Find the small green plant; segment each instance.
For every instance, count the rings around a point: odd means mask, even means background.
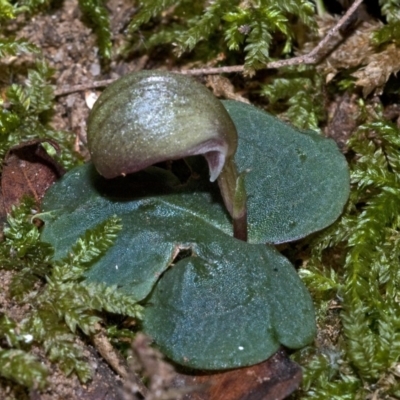
[[[46,222],[41,239],[55,247],[55,260],[65,257],[75,238],[115,213],[122,219],[123,227],[115,243],[86,273],[86,282],[118,286],[131,298],[145,306],[143,328],[172,360],[192,368],[219,369],[249,365],[268,359],[282,344],[291,348],[299,348],[310,342],[315,334],[314,314],[311,299],[292,266],[272,245],[301,238],[332,223],[340,214],[348,196],[349,186],[347,164],[334,143],[313,132],[299,132],[251,105],[229,101],[219,105],[216,99],[209,99],[191,78],[171,74],[143,72],[126,76],[107,89],[100,98],[89,120],[89,143],[95,167],[112,180],[103,179],[90,164],[72,170],[46,193],[40,218]],[[210,166],[212,181],[226,167],[217,163],[218,152],[234,159],[239,171],[246,173],[235,181],[242,188],[234,190],[233,209],[237,205],[236,192],[247,191],[248,243],[233,237],[232,224],[214,184],[205,180],[204,165],[197,159],[187,159],[192,174],[188,181],[182,183],[172,171],[155,166],[127,175],[155,162],[204,153]],[[238,133],[238,147],[224,143],[236,139],[235,127]]]

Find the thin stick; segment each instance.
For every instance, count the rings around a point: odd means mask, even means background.
[[[324,51],[324,47],[335,35],[340,29],[350,18],[363,1],[364,0],[355,0],[351,6],[334,27],[331,28],[323,39],[319,42],[317,46],[307,54],[283,60],[275,61],[266,64],[264,68],[267,69],[277,69],[286,66],[300,65],[302,64],[307,65],[314,64],[319,61],[322,57],[326,55]],[[188,75],[198,75],[228,73],[244,72],[244,65],[235,65],[233,66],[229,66],[181,70],[174,71]],[[61,88],[55,91],[55,96],[63,96],[72,93],[107,86],[117,79],[109,79],[90,83]]]
[[[55,90],[55,92],[54,93],[56,97],[61,96],[67,95],[76,92],[83,91],[96,88],[105,87],[112,83],[117,79],[115,78],[111,79],[110,79],[83,84],[65,87]]]
[[[96,324],[97,332],[92,335],[92,340],[95,347],[100,354],[104,359],[110,366],[119,376],[125,380],[130,380],[130,384],[134,386],[139,393],[145,397],[146,397],[148,391],[138,376],[133,372],[128,370],[125,362],[109,341],[103,329],[99,323]]]

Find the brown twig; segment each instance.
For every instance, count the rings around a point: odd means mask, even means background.
[[[95,347],[100,354],[104,359],[110,366],[119,376],[125,380],[129,380],[131,385],[134,386],[136,391],[145,397],[148,391],[137,375],[131,371],[129,371],[125,362],[109,341],[103,329],[100,324],[96,324],[97,331],[92,337],[92,341]]]
[[[56,97],[61,96],[62,96],[76,92],[83,91],[96,88],[105,87],[112,83],[117,79],[115,78],[111,79],[110,79],[83,84],[65,87],[55,90],[55,93],[54,93]]]
[[[356,0],[347,11],[340,19],[335,26],[330,29],[326,35],[313,50],[306,54],[288,59],[270,62],[265,65],[264,69],[277,69],[285,66],[302,65],[308,65],[317,63],[322,57],[326,55],[323,48],[350,18],[363,1],[364,0]],[[182,70],[174,71],[188,75],[207,75],[225,73],[243,72],[245,69],[244,65],[235,65],[233,66],[229,66],[205,68]],[[107,80],[99,81],[86,84],[64,87],[55,91],[55,96],[63,96],[72,93],[107,86],[117,79],[109,79]]]

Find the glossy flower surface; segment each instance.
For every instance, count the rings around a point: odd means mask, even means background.
[[[203,154],[209,165],[211,182],[217,179],[224,165],[226,158],[234,154],[237,147],[237,135],[235,126],[221,102],[204,86],[191,78],[180,74],[158,71],[144,71],[124,76],[106,89],[95,104],[88,121],[88,144],[92,159],[99,173],[105,177],[110,178],[135,172],[162,161],[177,159],[193,155]]]

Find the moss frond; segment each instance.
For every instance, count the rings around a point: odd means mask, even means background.
[[[15,5],[13,5],[7,0],[0,0],[0,20],[14,19],[17,13],[18,9]]]
[[[302,67],[295,69],[291,68],[287,68],[281,71],[278,77],[273,80],[271,84],[261,86],[261,95],[267,98],[270,104],[269,108],[276,113],[282,112],[282,104],[285,108],[281,116],[289,121],[293,124],[301,129],[312,129],[318,131],[320,123],[326,118],[325,112],[323,92],[324,84],[323,79],[320,75],[316,73],[314,67]]]
[[[381,45],[387,43],[393,42],[397,45],[399,45],[400,43],[400,26],[399,21],[396,23],[394,23],[383,26],[383,27],[374,33],[373,38],[373,42],[377,45]]]
[[[335,301],[340,307],[341,342],[330,345],[330,350],[340,354],[336,376],[328,376],[329,368],[323,366],[324,360],[317,351],[306,364],[305,398],[348,398],[341,388],[345,388],[352,398],[361,399],[374,392],[374,387],[379,387],[380,396],[399,394],[394,366],[400,361],[400,306],[398,300],[400,289],[400,273],[398,268],[400,256],[400,130],[396,125],[384,120],[378,108],[374,121],[363,124],[349,142],[349,146],[357,155],[351,166],[352,196],[342,219],[320,235],[313,244],[313,256],[309,262],[310,270],[303,271],[302,275],[320,303]],[[327,252],[342,254],[343,262],[334,263],[325,256]],[[319,320],[322,327],[330,309],[326,307],[325,312],[319,313]],[[319,379],[314,378],[320,369],[324,371]]]
[[[140,7],[139,12],[135,16],[131,22],[128,29],[132,32],[136,30],[144,24],[148,23],[152,18],[157,16],[164,10],[170,7],[175,6],[179,6],[182,1],[170,0],[152,0],[145,2],[143,1],[139,3]]]
[[[182,53],[186,51],[192,51],[200,40],[208,40],[213,33],[217,30],[225,13],[231,8],[232,2],[228,0],[219,0],[209,4],[204,10],[203,15],[195,17],[188,21],[189,29],[181,32],[179,39],[180,52]]]
[[[32,389],[34,388],[38,389],[43,388],[46,384],[46,379],[49,373],[46,367],[41,364],[37,359],[22,348],[27,346],[26,344],[32,340],[32,335],[20,333],[17,323],[4,315],[0,319],[0,338],[6,342],[9,348],[0,348],[0,376],[4,378],[10,379],[17,383]]]
[[[88,18],[93,25],[98,38],[99,49],[102,57],[108,61],[111,57],[111,52],[112,48],[111,35],[110,18],[102,0],[79,0],[79,5],[83,12]]]
[[[22,350],[12,349],[5,350],[0,348],[0,375],[4,378],[11,379],[17,383],[32,389],[41,389],[45,387],[46,383],[46,378],[48,375],[47,369],[32,355]]]
[[[83,237],[79,238],[67,256],[63,259],[55,263],[52,273],[51,280],[57,284],[61,284],[68,281],[76,281],[81,279],[83,274],[90,265],[99,257],[103,255],[114,242],[118,232],[121,228],[120,221],[117,217],[113,217],[100,224],[95,228],[86,232]]]
[[[4,229],[4,234],[5,240],[3,244],[0,248],[0,267],[19,272],[13,276],[10,289],[10,294],[18,299],[22,299],[25,293],[29,292],[40,278],[42,278],[48,273],[50,266],[50,260],[53,254],[53,249],[48,245],[39,240],[40,235],[38,230],[31,220],[34,207],[34,201],[31,199],[26,199],[19,207],[15,207],[12,213],[8,218],[8,222]]]
[[[91,377],[91,369],[82,355],[83,350],[76,340],[78,330],[87,335],[93,334],[102,318],[101,312],[109,312],[141,319],[142,307],[115,287],[106,287],[102,284],[86,283],[83,275],[89,266],[112,246],[121,227],[119,219],[113,217],[90,230],[80,237],[64,259],[56,262],[51,261],[53,250],[46,244],[41,242],[38,228],[31,222],[32,200],[26,199],[20,206],[14,208],[5,230],[5,242],[2,248],[1,265],[18,272],[15,276],[15,288],[21,283],[25,286],[18,297],[21,303],[29,302],[31,311],[18,326],[18,335],[15,335],[17,324],[5,316],[0,321],[0,338],[7,343],[10,348],[4,350],[4,359],[13,354],[21,360],[21,369],[25,364],[33,366],[36,361],[30,355],[25,359],[20,347],[29,348],[31,342],[42,347],[50,361],[58,363],[62,371],[66,374],[76,373],[83,383]],[[30,383],[21,370],[13,368],[4,373],[0,367],[0,375],[30,387]],[[39,279],[47,282],[39,292],[33,291],[33,284]],[[35,376],[40,385],[44,385],[45,371],[42,367],[34,373],[43,374],[42,378]],[[5,261],[13,253],[12,260]],[[30,337],[29,343],[23,338]]]
[[[0,38],[0,58],[8,56],[14,56],[25,53],[38,53],[38,48],[34,45],[23,39],[13,39],[7,38],[9,39]]]
[[[51,0],[20,0],[19,3],[21,7],[21,10],[30,14],[38,11],[39,10],[44,9],[50,6],[51,2]]]
[[[379,2],[381,9],[382,14],[384,15],[389,23],[395,22],[400,20],[400,11],[399,4],[397,0],[379,0]]]
[[[52,109],[52,102],[54,98],[52,87],[48,83],[48,81],[51,77],[53,72],[44,62],[38,62],[35,69],[30,69],[24,85],[13,84],[8,91],[7,94],[8,99],[17,111],[19,111],[22,115],[27,116],[44,112]]]
[[[335,348],[327,348],[317,354],[308,348],[301,351],[309,357],[308,363],[303,372],[304,376],[302,385],[305,392],[301,398],[305,400],[323,400],[327,399],[344,400],[364,399],[365,397],[356,397],[354,393],[365,396],[367,392],[362,388],[362,383],[357,377],[346,374],[348,366],[343,364],[343,354]]]
[[[393,124],[383,121],[378,121],[362,126],[349,144],[360,156],[353,168],[352,179],[359,192],[359,198],[364,204],[354,231],[348,241],[349,249],[346,260],[345,283],[345,300],[348,305],[344,308],[343,319],[344,332],[348,340],[349,357],[365,379],[376,379],[395,362],[400,358],[399,349],[395,342],[400,334],[398,319],[400,308],[395,299],[400,288],[398,268],[393,267],[398,263],[400,255],[400,236],[398,231],[400,219],[400,205],[398,201],[400,194],[399,129]],[[362,137],[373,131],[381,142],[379,146],[371,140],[362,140]],[[391,338],[386,334],[390,330]]]
[[[394,0],[380,0],[381,12],[386,17],[387,23],[373,34],[373,42],[377,45],[381,45],[387,43],[393,42],[398,46],[400,43],[400,9],[398,1]]]
[[[49,124],[49,115],[52,111],[54,106],[54,95],[53,88],[49,82],[52,76],[53,72],[44,62],[38,61],[34,69],[30,69],[24,83],[22,84],[13,84],[7,89],[6,93],[8,104],[7,108],[3,107],[0,113],[0,158],[4,157],[9,148],[22,142],[39,138],[56,140],[62,150],[60,157],[56,157],[63,165],[67,169],[77,164],[77,155],[73,150],[73,136],[66,133],[54,130]]]

